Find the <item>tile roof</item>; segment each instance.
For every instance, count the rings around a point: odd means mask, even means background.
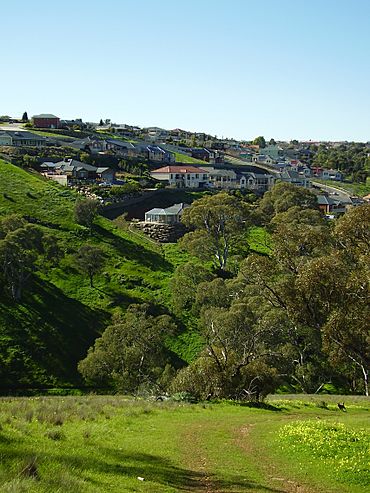
[[[35,115],[31,118],[36,118],[53,119],[58,119],[60,118],[52,114],[38,114],[40,115]]]

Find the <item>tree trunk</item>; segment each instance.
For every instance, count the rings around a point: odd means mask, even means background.
[[[368,375],[368,370],[362,365],[361,364],[362,373],[363,371],[364,381],[364,385],[365,395],[368,396],[369,396],[369,392]]]

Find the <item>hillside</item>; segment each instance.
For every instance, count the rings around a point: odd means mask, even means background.
[[[20,214],[55,236],[64,255],[58,266],[46,266],[32,278],[21,303],[16,304],[2,292],[0,303],[0,342],[1,382],[4,387],[14,386],[59,385],[64,383],[79,384],[80,380],[76,370],[76,363],[84,356],[92,343],[109,321],[113,311],[123,309],[130,303],[148,301],[158,306],[159,311],[163,310],[168,297],[167,283],[177,264],[187,257],[179,253],[173,244],[162,248],[141,236],[119,228],[109,220],[99,216],[92,237],[88,233],[87,229],[76,224],[73,218],[73,209],[77,194],[45,179],[0,160],[0,217],[15,212]],[[90,288],[88,279],[78,272],[73,261],[73,255],[82,244],[86,242],[99,245],[104,251],[106,258],[104,272],[96,278],[95,288]]]

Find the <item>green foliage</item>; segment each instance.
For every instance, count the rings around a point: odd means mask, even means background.
[[[104,253],[100,247],[92,245],[86,244],[80,247],[75,257],[77,269],[88,276],[90,281],[90,287],[93,287],[93,279],[96,274],[100,273],[104,266]]]
[[[32,273],[36,268],[36,264],[38,257],[43,251],[43,235],[42,231],[39,227],[29,224],[23,224],[17,214],[7,218],[0,224],[0,228],[5,236],[0,242],[0,257],[1,273],[6,284],[11,292],[12,298],[16,301],[20,301],[23,290]]]
[[[294,207],[314,209],[318,209],[316,196],[308,190],[301,187],[297,187],[288,183],[277,183],[271,190],[265,193],[259,205],[258,210],[259,214],[261,214],[263,221],[270,221],[277,213],[287,212],[290,208]]]
[[[214,277],[210,271],[200,264],[189,262],[188,263],[178,266],[170,282],[170,287],[173,306],[176,312],[180,313],[184,310],[190,310],[195,302],[198,285],[202,282],[210,280]]]
[[[182,239],[180,243],[186,250],[204,260],[213,260],[216,267],[222,270],[226,269],[230,255],[237,253],[237,245],[241,235],[247,228],[247,221],[249,214],[248,206],[243,201],[232,195],[223,192],[215,195],[205,196],[193,203],[189,208],[185,209],[182,218],[182,222],[188,227],[196,230],[186,234]]]
[[[358,143],[350,143],[348,144],[343,144],[338,147],[327,147],[324,145],[319,146],[313,157],[312,165],[327,168],[337,169],[350,176],[360,171],[366,171],[367,163],[367,150],[364,144]]]
[[[86,380],[98,383],[113,383],[120,391],[132,393],[145,386],[153,391],[160,385],[168,355],[165,345],[166,338],[174,333],[175,327],[169,316],[165,315],[155,317],[151,314],[149,305],[130,305],[123,317],[118,315],[114,317],[112,325],[107,328],[101,337],[95,343],[94,348],[90,349],[87,357],[79,363],[79,369]]]
[[[267,147],[266,146],[266,142],[264,137],[263,136],[259,136],[255,138],[252,143],[254,144],[252,145],[257,145],[261,148]]]
[[[74,212],[74,216],[77,223],[84,226],[88,227],[91,234],[93,225],[99,211],[100,205],[98,201],[94,199],[83,199],[81,200],[77,200],[75,205]]]

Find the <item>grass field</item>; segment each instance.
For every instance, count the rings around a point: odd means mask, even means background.
[[[175,155],[176,163],[196,164],[202,164],[206,167],[208,163],[207,163],[204,161],[197,159],[194,158],[185,154],[177,152],[175,152]]]
[[[350,194],[355,195],[362,197],[366,195],[370,194],[370,180],[368,177],[367,183],[356,183],[338,182],[334,182],[326,180],[314,179],[316,181],[325,185],[340,189],[350,193]]]
[[[235,493],[252,492],[279,493],[289,492],[310,493],[365,493],[369,486],[369,471],[366,465],[369,459],[369,401],[345,397],[347,413],[339,411],[334,397],[332,403],[303,397],[296,400],[274,400],[261,409],[230,403],[207,403],[194,405],[172,402],[150,402],[115,396],[86,396],[76,397],[3,398],[0,401],[0,454],[2,458],[0,469],[0,491],[8,493],[121,492],[172,493],[176,492]],[[310,435],[314,440],[301,439]]]
[[[31,133],[46,137],[50,137],[50,138],[62,140],[68,140],[70,141],[77,140],[77,138],[62,134],[55,133],[41,130],[35,130],[31,128],[32,129],[28,129]]]

